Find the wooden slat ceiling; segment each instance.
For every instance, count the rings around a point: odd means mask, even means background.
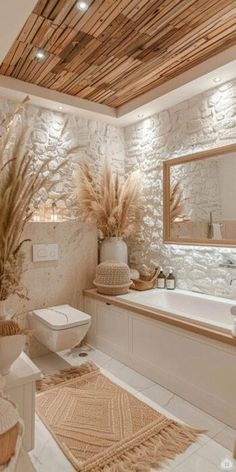
[[[75,0],[39,0],[15,42],[9,51],[0,67],[0,73],[12,77],[81,98],[115,107],[124,104],[233,45],[236,44],[236,0],[88,0],[89,9],[84,13],[77,9]],[[34,55],[42,47],[47,53],[46,60],[38,61]]]

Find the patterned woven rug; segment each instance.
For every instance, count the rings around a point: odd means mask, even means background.
[[[48,376],[38,382],[38,393],[36,401],[36,411],[63,451],[76,470],[82,472],[149,472],[152,467],[159,467],[165,459],[172,459],[178,454],[184,452],[187,447],[196,441],[197,437],[200,432],[165,417],[104,376],[93,363],[87,363],[79,367],[71,369],[52,376]]]

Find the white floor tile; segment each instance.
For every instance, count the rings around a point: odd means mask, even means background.
[[[144,389],[154,385],[154,382],[153,382],[147,378],[126,366],[118,371],[117,370],[116,376],[134,388],[139,391],[144,390]]]
[[[197,454],[192,454],[188,459],[172,469],[171,468],[171,472],[219,472],[219,468],[207,460],[201,457]]]
[[[50,374],[62,369],[70,368],[70,363],[63,359],[55,353],[51,353],[37,358],[34,358],[33,361],[42,372],[46,374]]]
[[[185,422],[190,425],[194,427],[207,430],[207,434],[211,437],[214,436],[225,428],[225,424],[216,419],[179,397],[175,395],[166,406],[166,409]]]
[[[73,366],[75,366],[80,365],[86,362],[92,361],[101,367],[107,363],[111,358],[106,354],[96,349],[84,346],[80,348],[75,348],[71,350],[62,351],[57,355],[59,356],[67,362]],[[84,352],[88,355],[85,357],[80,357],[81,352]]]
[[[226,448],[232,451],[236,440],[236,430],[233,429],[227,426],[226,428],[215,436],[214,435],[214,440]]]
[[[174,397],[174,394],[168,390],[161,386],[157,384],[154,385],[143,390],[141,391],[144,395],[160,405],[164,406],[165,405]]]
[[[118,361],[114,359],[109,359],[111,360],[107,363],[105,365],[106,370],[110,372],[115,375],[115,376],[134,388],[139,391],[143,391],[143,390],[153,386],[155,385],[155,383],[149,379],[130,368]]]
[[[198,452],[199,455],[207,460],[219,468],[223,460],[228,459],[232,462],[233,466],[232,470],[236,471],[236,460],[233,460],[231,451],[230,451],[214,441],[215,440],[210,440],[207,444],[202,447]],[[227,470],[231,470],[229,469],[224,469]]]
[[[75,470],[63,453],[51,435],[41,421],[38,418],[36,422],[35,437],[35,448],[29,454],[32,462],[37,472],[48,472],[50,469],[50,472],[75,472]]]

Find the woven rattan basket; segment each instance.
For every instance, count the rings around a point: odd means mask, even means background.
[[[0,466],[6,465],[10,461],[11,457],[15,454],[16,446],[18,435],[20,431],[19,417],[18,413],[16,409],[12,403],[6,399],[0,396]]]
[[[96,277],[93,284],[97,287],[97,291],[102,294],[111,295],[118,295],[127,293],[132,282],[130,279],[130,271],[128,265],[122,262],[114,261],[107,261],[98,265],[96,269]]]

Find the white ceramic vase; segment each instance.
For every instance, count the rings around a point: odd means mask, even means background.
[[[105,240],[101,243],[100,252],[100,262],[104,262],[109,260],[113,260],[121,262],[128,264],[128,252],[127,245],[123,239],[116,237],[110,237],[112,238],[103,239]]]
[[[8,375],[10,368],[13,363],[19,356],[23,352],[25,345],[26,340],[26,336],[21,334],[9,336],[0,336],[0,375]],[[6,319],[6,313],[5,300],[0,300],[0,323]]]

